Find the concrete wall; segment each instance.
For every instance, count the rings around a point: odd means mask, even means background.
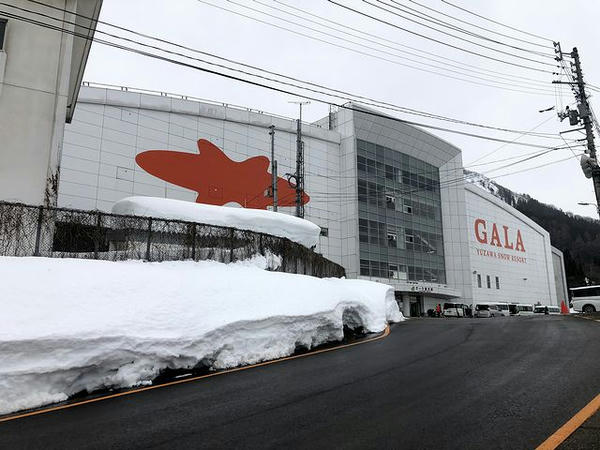
[[[296,122],[243,109],[177,98],[103,88],[82,87],[72,123],[67,125],[65,130],[59,193],[59,206],[110,211],[114,202],[132,195],[153,196],[195,201],[197,193],[164,181],[148,173],[135,163],[136,154],[149,150],[171,150],[198,154],[197,139],[207,139],[224,151],[233,161],[243,161],[253,156],[270,156],[269,125],[275,125],[275,157],[278,162],[278,175],[295,172],[296,150]],[[305,217],[320,226],[328,228],[328,237],[321,236],[317,250],[333,261],[341,262],[341,244],[340,147],[340,134],[305,123],[303,130],[305,149],[305,191],[312,197],[305,207]],[[279,212],[294,214],[294,207],[282,207]]]
[[[59,155],[66,115],[73,40],[72,36],[10,18],[7,24],[4,50],[6,61],[0,94],[0,140],[2,147],[0,154],[0,199],[23,202],[36,205],[46,203],[53,204],[55,200]],[[76,9],[76,0],[45,2],[58,8]],[[33,4],[24,0],[17,0],[11,3],[25,8],[48,12],[43,6]]]
[[[557,304],[556,290],[549,233],[537,224],[510,206],[476,186],[467,185],[465,189],[466,197],[468,232],[470,247],[471,275],[475,302],[510,302],[552,304]],[[475,229],[476,221],[480,219],[486,221],[487,244],[478,241]],[[520,251],[516,249],[517,230],[521,233],[524,251]],[[492,242],[493,224],[497,225],[500,243]],[[482,288],[477,285],[477,274],[481,274]],[[504,226],[508,227],[508,239],[505,243]],[[479,236],[483,237],[483,227],[479,224]],[[487,287],[487,275],[490,275],[491,287]],[[499,277],[499,289],[496,288],[495,277]],[[506,248],[506,243],[514,248]]]

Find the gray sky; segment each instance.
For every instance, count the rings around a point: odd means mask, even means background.
[[[196,0],[104,0],[100,19],[215,54],[309,81],[401,106],[473,122],[528,131],[547,120],[534,131],[553,133],[570,128],[567,121],[559,122],[554,112],[538,113],[543,109],[562,102],[554,95],[535,95],[477,85],[399,65],[405,64],[462,78],[466,76],[406,61],[402,56],[430,64],[440,64],[409,55],[399,55],[400,45],[409,46],[508,76],[532,78],[547,83],[539,87],[553,91],[551,75],[487,60],[435,43],[344,10],[324,0],[233,0],[238,3],[305,25],[300,27],[249,10],[225,0],[205,0],[210,3],[357,50],[353,51],[301,36],[224,11]],[[171,92],[240,105],[292,117],[297,115],[297,107],[288,103],[293,97],[95,44],[92,49],[84,78],[89,81]],[[600,87],[600,40],[597,32],[600,2],[579,0],[498,0],[483,2],[449,1],[517,28],[562,42],[563,52],[578,47],[586,80]],[[572,159],[522,173],[496,178],[497,182],[517,192],[526,193],[541,201],[581,215],[596,217],[594,207],[577,205],[578,201],[595,202],[592,182],[583,176],[577,160]],[[484,163],[531,153],[540,149],[490,142],[437,131],[432,132],[461,148],[465,165],[496,149],[495,153],[477,163]],[[338,0],[343,3],[406,28],[473,51],[551,71],[556,69],[517,59],[456,40],[384,12],[359,0]],[[546,49],[495,35],[464,25],[467,29],[516,45],[552,53],[551,43],[498,26],[458,10],[438,0],[416,0],[421,3],[444,13],[511,36],[550,46]],[[304,14],[285,8],[284,3],[346,25],[342,30],[356,34],[349,26],[379,37],[352,37],[268,8],[269,5],[300,15]],[[566,148],[505,169],[493,170],[516,159],[471,168],[492,177],[567,158],[573,154]],[[393,113],[398,117],[510,140],[519,136]],[[314,103],[305,108],[306,120],[316,120],[327,114],[328,106]],[[552,63],[551,59],[517,51],[454,32],[459,35],[489,46]],[[552,146],[563,145],[563,141],[525,136],[516,141]],[[308,26],[381,50],[377,51],[317,33]],[[408,0],[397,0],[400,4],[415,8],[443,19]],[[493,74],[475,73],[474,75],[512,83]],[[565,90],[562,105],[573,103],[573,95]],[[591,101],[600,115],[600,104],[593,97]],[[392,48],[368,42],[365,38],[372,39]],[[575,132],[566,137],[583,137]]]

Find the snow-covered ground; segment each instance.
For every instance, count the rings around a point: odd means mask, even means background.
[[[314,247],[318,242],[320,231],[320,227],[310,221],[285,214],[264,210],[235,207],[218,206],[164,198],[135,196],[120,200],[113,205],[112,212],[118,214],[146,216],[174,220],[181,220],[260,232],[286,238],[310,248]]]
[[[392,287],[363,280],[324,279],[264,270],[270,262],[260,255],[250,260],[229,264],[210,261],[196,262],[189,261],[150,263],[140,261],[112,262],[91,260],[0,257],[0,309],[0,414],[64,400],[76,392],[109,387],[126,387],[149,383],[164,368],[191,368],[200,364],[215,369],[232,367],[285,356],[294,352],[297,346],[311,347],[330,341],[343,339],[343,324],[373,332],[381,332],[388,322],[404,320],[395,301]]]

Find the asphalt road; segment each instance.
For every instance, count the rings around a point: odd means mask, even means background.
[[[433,319],[415,320],[396,325],[388,338],[353,347],[179,385],[167,387],[8,422],[0,423],[0,449],[37,448],[250,448],[419,448],[485,448],[530,449],[541,443],[600,392],[600,323],[568,317],[545,316],[526,318],[467,319]]]

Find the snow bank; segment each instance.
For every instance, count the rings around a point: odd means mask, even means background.
[[[309,248],[314,247],[318,242],[320,231],[320,227],[309,221],[285,214],[264,210],[210,205],[170,199],[150,197],[135,196],[120,200],[113,205],[112,212],[116,214],[147,216],[165,219],[181,220],[254,231],[287,238]]]
[[[361,280],[325,279],[263,270],[270,262],[258,255],[250,260],[232,264],[224,264],[211,261],[147,263],[139,261],[115,262],[89,260],[0,257],[0,308],[0,414],[63,400],[76,392],[109,387],[126,387],[149,383],[164,368],[191,368],[201,364],[216,369],[237,366],[290,355],[299,346],[311,347],[343,337],[343,325],[364,327],[367,331],[381,332],[388,321],[403,321],[390,286]]]

